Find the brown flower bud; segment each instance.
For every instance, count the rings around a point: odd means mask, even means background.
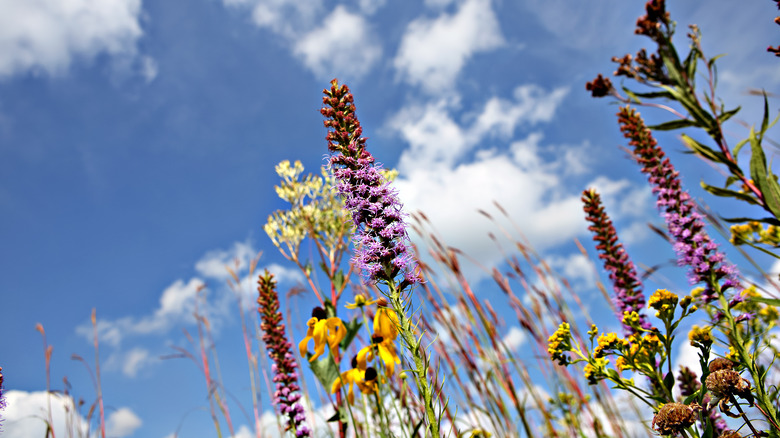
[[[738,432],[727,429],[721,433],[718,438],[742,438],[742,435]]]

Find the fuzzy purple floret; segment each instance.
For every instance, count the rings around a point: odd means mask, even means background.
[[[362,129],[355,115],[353,98],[346,85],[340,85],[334,80],[330,89],[324,90],[322,114],[326,117],[325,126],[330,128],[327,137],[330,152],[329,166],[337,181],[336,189],[351,214],[356,230],[353,240],[356,250],[353,262],[362,272],[365,280],[370,283],[394,281],[398,275],[403,275],[405,283],[412,284],[420,281],[416,273],[416,263],[411,253],[411,245],[406,231],[405,218],[396,190],[380,173],[381,166],[365,148],[365,138],[361,137]]]
[[[703,302],[710,302],[717,298],[717,285],[721,293],[732,287],[738,286],[738,273],[736,267],[726,262],[722,253],[718,251],[718,247],[706,233],[702,216],[695,211],[694,204],[688,193],[682,190],[679,174],[659,146],[637,112],[628,107],[622,107],[618,115],[622,131],[634,150],[635,157],[642,166],[642,172],[646,173],[657,197],[657,205],[664,213],[664,218],[674,242],[674,248],[679,265],[689,266],[688,277],[691,284],[704,283]]]

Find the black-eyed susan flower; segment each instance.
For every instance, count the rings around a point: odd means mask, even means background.
[[[357,354],[358,368],[367,369],[367,363],[377,357],[381,359],[385,366],[387,377],[391,376],[394,372],[395,363],[400,363],[400,359],[396,351],[395,344],[393,339],[384,339],[381,334],[375,333],[372,337],[372,344],[361,349]]]
[[[339,344],[346,334],[346,328],[341,320],[337,317],[326,318],[325,310],[320,307],[316,307],[312,312],[312,316],[307,323],[308,328],[306,336],[299,344],[299,349],[301,356],[305,357],[309,340],[314,339],[315,346],[314,353],[309,360],[311,363],[325,352],[325,346],[328,345],[331,350],[336,350]]]
[[[377,391],[377,372],[373,367],[361,368],[356,355],[351,361],[352,368],[346,371],[341,373],[339,377],[334,381],[331,387],[331,393],[337,393],[343,387],[347,387],[347,400],[349,404],[354,404],[354,387],[357,386],[360,391],[366,395]]]

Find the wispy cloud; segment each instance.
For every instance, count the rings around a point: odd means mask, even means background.
[[[3,12],[0,16],[0,78],[17,74],[31,73],[38,74],[59,75],[66,72],[75,59],[91,60],[100,54],[107,54],[132,64],[137,61],[149,65],[151,58],[137,58],[137,43],[143,34],[140,22],[142,12],[140,0],[104,0],[100,1],[78,0],[63,1],[55,0],[8,0],[3,2]],[[154,76],[147,67],[146,76]]]
[[[363,77],[368,72],[380,57],[382,52],[381,47],[374,35],[367,20],[359,14],[350,12],[342,5],[338,5],[323,21],[319,27],[304,35],[294,43],[294,53],[304,64],[307,68],[315,73],[318,77],[327,79],[338,76],[346,79]]]
[[[407,27],[394,62],[394,66],[400,79],[408,83],[421,86],[426,92],[437,93],[451,89],[460,72],[470,58],[477,53],[496,49],[505,43],[498,21],[489,0],[466,0],[454,14],[443,13],[434,19],[420,18],[411,22]]]

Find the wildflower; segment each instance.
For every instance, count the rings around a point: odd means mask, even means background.
[[[339,344],[346,334],[346,328],[341,320],[337,317],[326,318],[325,310],[320,307],[316,307],[312,312],[312,316],[307,323],[308,328],[306,336],[299,344],[299,349],[301,356],[305,357],[309,340],[314,339],[315,345],[315,351],[309,361],[312,362],[324,353],[326,343],[332,350],[337,350]]]
[[[379,357],[385,365],[386,374],[389,378],[394,372],[395,363],[400,363],[400,359],[396,351],[395,344],[392,339],[385,339],[382,335],[375,333],[372,337],[372,343],[359,351],[357,355],[357,360],[360,367],[365,369],[367,362],[373,360],[374,357]]]
[[[713,341],[712,337],[711,332],[712,327],[706,326],[701,328],[697,325],[694,325],[689,333],[689,337],[690,345],[699,348],[707,348],[712,345]]]
[[[607,359],[601,358],[595,358],[589,362],[583,369],[584,375],[590,385],[594,385],[606,377],[606,367],[609,362]]]
[[[709,374],[705,381],[707,388],[715,397],[720,398],[729,397],[735,395],[739,395],[745,398],[742,394],[749,393],[750,387],[750,383],[739,375],[739,373],[731,369],[719,369]]]
[[[637,312],[641,328],[650,329],[650,324],[645,320],[645,315],[640,313],[645,304],[641,283],[638,278],[634,265],[630,260],[621,243],[619,243],[617,233],[609,217],[601,204],[600,195],[593,189],[583,191],[582,199],[587,220],[593,224],[587,228],[594,233],[593,240],[597,242],[596,248],[599,252],[599,258],[604,262],[604,267],[609,273],[609,277],[613,284],[614,300],[620,315],[630,312]],[[624,331],[629,334],[636,330],[623,320]]]
[[[336,393],[344,386],[348,387],[347,399],[350,404],[354,404],[354,386],[358,386],[359,390],[364,393],[368,393],[375,392],[376,387],[370,382],[375,382],[377,378],[376,370],[372,367],[361,368],[357,360],[357,356],[354,356],[351,362],[352,368],[346,371],[341,373],[339,377],[334,381],[331,387],[331,393]]]
[[[734,366],[734,362],[726,358],[716,358],[709,363],[708,368],[710,373],[712,373],[721,370],[733,370]]]
[[[611,333],[607,334],[602,334],[598,339],[598,344],[594,350],[594,357],[598,358],[602,357],[606,354],[604,350],[616,350],[620,351],[623,349],[628,347],[629,345],[628,341],[617,337],[616,333]]]
[[[562,322],[554,333],[548,340],[548,354],[550,354],[552,360],[557,360],[559,365],[565,366],[569,364],[569,358],[565,353],[571,351],[571,338],[570,327],[568,323]]]
[[[655,415],[652,422],[652,428],[662,435],[669,435],[676,434],[691,426],[696,421],[697,413],[702,408],[696,402],[689,405],[678,403],[665,403]]]
[[[679,375],[677,379],[680,384],[679,386],[682,397],[687,397],[693,394],[700,389],[701,385],[699,381],[698,376],[685,366],[681,366]],[[706,393],[702,399],[705,416],[709,418],[715,433],[719,434],[727,429],[727,425],[725,421],[719,413],[709,405],[711,398],[710,394]],[[707,427],[705,419],[701,418],[698,420],[702,430]]]
[[[667,320],[672,318],[679,299],[677,295],[664,289],[657,289],[651,296],[648,303],[648,307],[655,309],[657,311],[655,316],[662,320]]]
[[[705,283],[705,289],[700,295],[706,304],[716,298],[717,294],[737,285],[737,272],[735,267],[725,262],[723,254],[718,251],[718,247],[711,239],[704,229],[702,217],[694,208],[694,204],[687,192],[683,191],[678,173],[663,152],[640,116],[638,112],[627,106],[621,108],[618,114],[621,130],[626,138],[630,139],[629,145],[634,147],[634,154],[644,173],[648,174],[648,179],[653,186],[653,191],[657,196],[657,206],[664,210],[665,220],[670,233],[675,242],[674,247],[680,265],[685,265],[689,267],[688,277],[692,284]],[[661,8],[652,13],[656,20],[666,15]],[[715,288],[721,280],[719,291]],[[648,16],[652,14],[648,7]]]
[[[361,294],[356,294],[354,303],[347,303],[346,308],[351,309],[362,308],[379,302],[379,299],[374,300],[370,300],[365,297]]]
[[[742,438],[742,435],[738,432],[730,430],[725,430],[717,437],[720,438]]]
[[[330,129],[326,137],[331,155],[329,164],[337,181],[336,189],[344,200],[345,207],[351,212],[353,221],[357,229],[353,241],[357,250],[353,260],[369,283],[392,282],[400,273],[407,284],[419,283],[415,262],[410,252],[410,245],[406,230],[401,204],[398,199],[397,192],[379,172],[380,166],[365,148],[365,138],[361,138],[362,128],[356,116],[352,95],[346,85],[338,86],[338,81],[333,79],[330,90],[324,90],[322,114],[326,117],[325,126]]]
[[[276,291],[276,284],[271,274],[266,271],[259,277],[258,298],[258,311],[261,317],[261,328],[264,333],[263,338],[269,357],[273,360],[274,381],[276,385],[276,390],[274,394],[274,403],[283,414],[288,416],[288,429],[293,429],[298,437],[309,437],[309,429],[303,424],[305,417],[303,406],[298,402],[301,397],[297,380],[297,364],[292,353],[292,345],[287,340],[282,315],[279,309],[278,295]],[[0,384],[2,379],[0,374]]]
[[[386,340],[396,340],[398,333],[398,327],[399,323],[397,314],[393,310],[386,307],[380,307],[377,312],[374,318],[373,325],[374,333]]]

